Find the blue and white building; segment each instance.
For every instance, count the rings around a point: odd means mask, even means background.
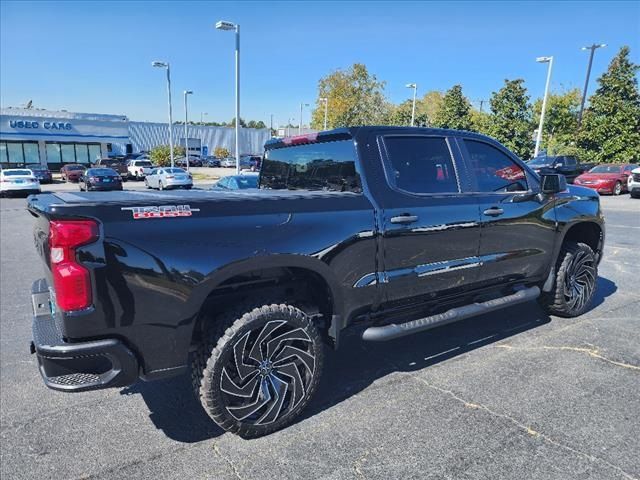
[[[12,168],[30,164],[42,164],[57,172],[63,164],[71,163],[92,164],[99,158],[114,155],[147,151],[156,146],[169,144],[169,129],[168,124],[130,121],[125,115],[112,115],[16,108],[5,108],[0,110],[0,167]],[[212,154],[216,147],[224,147],[234,154],[235,146],[234,128],[225,127],[190,126],[187,130],[189,153]],[[240,129],[240,154],[260,154],[266,141],[270,138],[270,129]],[[174,144],[185,145],[184,125],[173,125]]]

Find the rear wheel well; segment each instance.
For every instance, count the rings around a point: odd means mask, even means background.
[[[564,237],[563,242],[571,241],[583,243],[588,245],[598,257],[601,255],[603,237],[601,228],[597,223],[591,222],[581,222],[570,227]]]
[[[309,315],[314,317],[316,323],[326,341],[330,342],[328,331],[333,312],[334,300],[329,285],[322,276],[311,270],[295,267],[278,267],[251,271],[230,278],[221,283],[212,290],[201,307],[192,336],[192,350],[201,342],[204,333],[219,316],[241,303],[254,302],[262,305],[280,303],[290,304],[299,308]]]

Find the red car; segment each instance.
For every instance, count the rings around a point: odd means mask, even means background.
[[[78,164],[67,164],[62,167],[60,171],[61,177],[62,180],[68,182],[78,182],[80,178],[86,170],[85,166]]]
[[[575,179],[574,184],[591,188],[602,194],[608,194],[619,195],[627,190],[627,184],[628,178],[635,165],[627,164],[603,164],[595,167]]]

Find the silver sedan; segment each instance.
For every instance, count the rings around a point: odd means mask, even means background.
[[[192,175],[181,168],[173,167],[161,167],[159,168],[154,168],[150,174],[145,177],[145,185],[149,188],[156,188],[160,190],[175,188],[180,188],[191,189],[193,185]]]

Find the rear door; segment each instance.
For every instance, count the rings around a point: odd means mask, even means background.
[[[386,179],[386,192],[380,196],[384,255],[381,276],[386,301],[391,302],[423,297],[432,298],[441,293],[468,288],[477,278],[477,262],[480,234],[477,200],[464,194],[467,187],[466,175],[462,172],[459,154],[454,140],[442,135],[412,134],[396,134],[392,133],[379,138],[379,146],[382,154]]]
[[[556,236],[555,227],[554,197],[539,194],[538,180],[528,172],[521,161],[502,146],[475,138],[459,138],[459,143],[465,158],[472,183],[473,195],[478,202],[481,227],[479,258],[481,266],[478,270],[480,281],[484,284],[494,284],[506,281],[544,276],[548,270]]]

